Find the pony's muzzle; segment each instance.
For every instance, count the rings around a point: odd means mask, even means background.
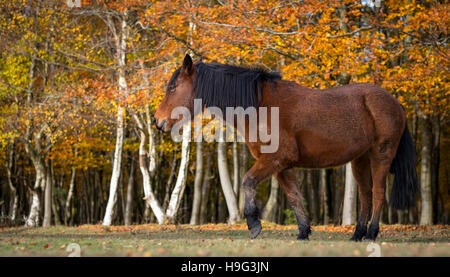
[[[165,125],[166,127],[167,122],[164,118],[161,123],[162,124],[158,124],[158,121],[155,117],[153,121],[153,122],[155,126],[158,130],[163,131],[165,130]]]

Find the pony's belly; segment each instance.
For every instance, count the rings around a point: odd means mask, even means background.
[[[295,167],[301,168],[314,169],[319,169],[337,167],[344,165],[359,156],[363,154],[364,152],[359,155],[355,155],[355,157],[349,157],[345,158],[337,156],[323,158],[311,157],[301,157],[301,158],[295,165]]]
[[[351,161],[360,156],[369,150],[371,146],[370,141],[366,138],[362,138],[359,140],[333,141],[327,140],[323,141],[319,139],[307,144],[303,143],[300,146],[299,157],[296,166],[306,168],[324,168],[340,166]]]

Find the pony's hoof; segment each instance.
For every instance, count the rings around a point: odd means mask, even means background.
[[[350,241],[352,241],[356,242],[361,241],[361,238],[358,238],[354,236],[350,238]]]
[[[311,230],[309,225],[303,225],[299,230],[299,234],[297,238],[297,240],[303,241],[305,240],[309,240],[309,235],[311,234]]]
[[[260,233],[262,229],[261,223],[259,223],[259,224],[250,229],[250,239],[255,239]]]
[[[372,225],[372,223],[369,227],[369,228],[365,237],[364,241],[375,241],[379,232],[379,226],[377,225]]]
[[[351,236],[350,241],[359,242],[367,235],[367,228],[364,226],[359,222],[358,223],[356,227],[352,237]]]
[[[359,242],[363,239],[361,238],[357,238],[359,237],[352,236],[350,239],[350,241],[357,242]]]

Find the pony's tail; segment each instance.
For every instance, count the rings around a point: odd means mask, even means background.
[[[390,201],[391,206],[396,209],[403,210],[415,205],[415,195],[418,190],[418,177],[416,167],[415,147],[410,133],[407,124],[406,125],[400,141],[395,158],[394,158],[390,168],[390,173],[395,175],[391,192]]]

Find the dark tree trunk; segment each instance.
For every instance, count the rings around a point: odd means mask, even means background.
[[[192,211],[190,221],[190,225],[198,225],[200,221],[199,218],[200,214],[200,210],[202,198],[202,190],[203,168],[203,142],[197,142],[196,145],[197,146],[196,153],[196,167],[194,185],[194,189],[192,205]]]
[[[134,186],[135,165],[135,161],[132,156],[131,158],[131,162],[128,179],[127,190],[126,202],[125,213],[124,221],[125,225],[131,225],[132,223],[133,212],[134,204],[134,190],[135,184]]]
[[[433,130],[433,141],[432,150],[431,173],[432,192],[433,212],[433,223],[435,224],[439,222],[440,215],[439,194],[440,196],[439,189],[439,178],[440,156],[440,121],[438,116],[432,116]]]
[[[200,224],[206,224],[208,221],[208,208],[210,192],[210,183],[212,178],[211,169],[212,156],[211,153],[205,153],[206,155],[205,170],[203,177],[202,185],[200,210],[199,219]]]
[[[432,149],[433,145],[432,130],[432,123],[430,120],[429,115],[420,115],[421,125],[422,142],[421,159],[421,171],[420,178],[421,206],[420,225],[429,225],[433,223],[433,214],[432,195],[431,172]]]
[[[319,224],[319,219],[320,209],[319,202],[318,180],[317,171],[313,170],[308,170],[308,176],[307,174],[308,184],[308,200],[311,222],[316,225]]]

